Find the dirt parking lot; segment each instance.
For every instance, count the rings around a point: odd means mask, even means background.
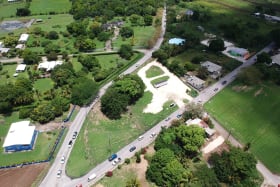
[[[0,178],[1,184],[0,186],[11,187],[30,187],[32,184],[42,172],[45,168],[47,168],[49,164],[47,163],[43,163],[41,164],[37,164],[33,165],[25,166],[21,168],[17,168],[7,169],[0,170]]]

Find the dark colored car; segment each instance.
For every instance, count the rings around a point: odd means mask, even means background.
[[[132,146],[129,150],[131,152],[133,152],[136,148],[136,146]]]
[[[226,81],[224,81],[223,80],[222,85],[224,85],[228,82]]]
[[[72,141],[71,139],[68,144],[69,149],[71,147],[73,142]]]
[[[113,159],[117,158],[117,154],[113,154],[107,159],[110,161],[115,160]]]
[[[218,91],[218,88],[215,88],[214,90],[215,92]]]
[[[76,139],[78,132],[76,130],[73,134],[72,139]]]

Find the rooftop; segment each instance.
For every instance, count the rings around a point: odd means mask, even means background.
[[[217,72],[221,71],[222,67],[216,64],[209,61],[206,61],[202,63],[201,66],[207,68],[207,69],[210,73]]]
[[[16,72],[24,71],[26,67],[26,64],[19,64],[18,66],[17,64]]]
[[[280,65],[280,53],[271,57],[272,58],[272,62],[273,64],[277,64]]]
[[[14,145],[27,145],[31,143],[35,128],[35,126],[29,126],[30,122],[30,121],[22,121],[20,122],[12,123],[9,130],[4,142],[3,147],[6,147]]]
[[[185,40],[186,39],[178,38],[171,38],[168,42],[169,44],[180,45],[184,44]]]
[[[44,70],[49,71],[53,69],[54,69],[55,66],[63,64],[62,63],[62,61],[46,61],[44,62],[43,62],[38,65],[38,69],[46,69]]]
[[[26,42],[28,40],[29,34],[21,34],[21,35],[18,41],[22,42]]]

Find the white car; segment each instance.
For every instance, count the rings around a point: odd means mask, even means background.
[[[156,133],[154,131],[150,136],[150,138],[154,138],[156,135]]]
[[[114,159],[112,163],[113,166],[117,165],[121,160],[121,158],[119,157],[115,159]]]
[[[57,178],[60,178],[62,173],[62,170],[58,170],[57,174]]]
[[[138,139],[139,141],[143,140],[144,136],[139,136]]]
[[[60,163],[63,164],[65,163],[65,156],[62,156]]]

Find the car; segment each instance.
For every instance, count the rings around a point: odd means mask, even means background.
[[[110,162],[117,158],[117,154],[112,154],[108,159]]]
[[[168,117],[164,120],[167,121],[168,121],[172,118]]]
[[[62,173],[62,170],[58,170],[57,173],[57,178],[60,178]]]
[[[138,137],[139,142],[140,141],[143,140],[144,136],[142,136],[142,135]]]
[[[215,88],[214,90],[215,92],[218,91],[218,88]]]
[[[176,116],[178,119],[182,117],[182,114],[177,114],[177,116]]]
[[[78,132],[76,130],[73,134],[72,139],[76,139]]]
[[[120,161],[121,163],[121,158],[119,157],[115,159],[114,159],[112,163],[113,166],[114,164],[114,166],[118,164]]]
[[[154,138],[156,135],[156,133],[154,131],[150,136],[150,138]]]
[[[174,107],[175,105],[175,103],[172,103],[168,106],[170,107]]]
[[[224,85],[228,82],[226,80],[222,82],[222,85]]]
[[[129,150],[131,152],[133,152],[136,148],[136,146],[132,146]]]
[[[62,156],[60,162],[62,164],[66,163],[65,162],[65,156]]]
[[[69,149],[72,145],[73,141],[71,139],[68,144]]]

